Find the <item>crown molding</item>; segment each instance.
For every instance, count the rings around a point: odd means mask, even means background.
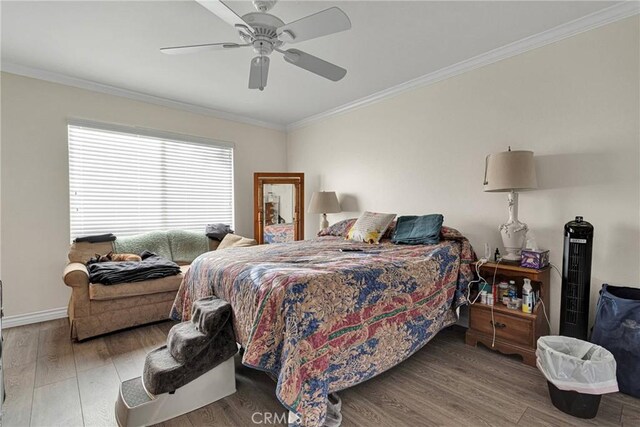
[[[521,54],[593,29],[603,26],[640,13],[640,1],[631,0],[609,7],[534,35],[525,38],[433,72],[419,77],[329,110],[305,118],[287,125],[287,131],[299,128],[376,103],[416,88],[429,85],[496,62]]]
[[[340,114],[367,106],[416,88],[429,85],[464,73],[544,46],[561,40],[640,13],[640,0],[628,0],[561,25],[460,62],[348,103],[302,119],[285,126],[211,108],[121,88],[75,77],[13,63],[2,62],[0,69],[5,72],[130,99],[241,123],[282,131],[289,131],[315,123]]]
[[[4,72],[46,81],[97,92],[126,98],[147,103],[185,111],[231,121],[283,131],[287,128],[283,125],[263,121],[240,115],[193,104],[147,94],[117,87],[67,75],[13,63],[3,61],[0,68]]]

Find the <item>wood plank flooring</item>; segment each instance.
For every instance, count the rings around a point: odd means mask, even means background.
[[[481,346],[475,348],[464,345],[464,331],[459,328],[451,328],[442,332],[407,361],[371,380],[340,393],[343,401],[343,426],[568,426],[640,426],[640,400],[620,393],[603,396],[597,418],[583,421],[556,410],[550,402],[546,382],[537,369],[523,365],[518,358],[495,353]],[[172,322],[164,322],[115,333],[80,343],[71,343],[67,319],[5,329],[4,357],[7,398],[3,409],[2,426],[115,426],[114,405],[120,381],[141,375],[146,352],[164,343]],[[236,357],[237,393],[203,408],[161,424],[165,427],[232,426],[273,425],[263,414],[282,414],[286,412],[275,397],[275,384],[266,374],[242,366]]]

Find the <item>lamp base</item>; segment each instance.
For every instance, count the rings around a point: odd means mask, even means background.
[[[511,191],[508,196],[509,218],[507,223],[503,224],[499,227],[504,247],[506,252],[502,258],[506,261],[513,261],[517,262],[521,260],[521,252],[525,242],[528,226],[518,220],[518,195],[515,191]]]
[[[521,261],[521,252],[524,245],[528,228],[526,224],[517,221],[501,225],[500,227],[500,231],[504,247],[506,252],[503,256],[502,259],[506,261]]]
[[[329,224],[327,218],[327,214],[323,212],[321,221],[320,226],[322,231],[323,230],[329,227]]]
[[[509,262],[513,262],[517,263],[521,261],[522,257],[520,256],[522,255],[515,252],[509,252],[509,249],[505,248],[507,252],[501,259],[503,261]]]

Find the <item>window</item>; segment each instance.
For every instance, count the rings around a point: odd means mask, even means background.
[[[70,122],[68,128],[71,238],[96,234],[111,233],[122,236],[155,230],[180,229],[204,232],[206,223],[222,222],[233,226],[233,144],[207,141],[194,137],[84,122]]]

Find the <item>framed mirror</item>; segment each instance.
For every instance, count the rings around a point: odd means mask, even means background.
[[[304,173],[290,173],[258,172],[254,174],[254,237],[259,244],[278,243],[304,239]]]

